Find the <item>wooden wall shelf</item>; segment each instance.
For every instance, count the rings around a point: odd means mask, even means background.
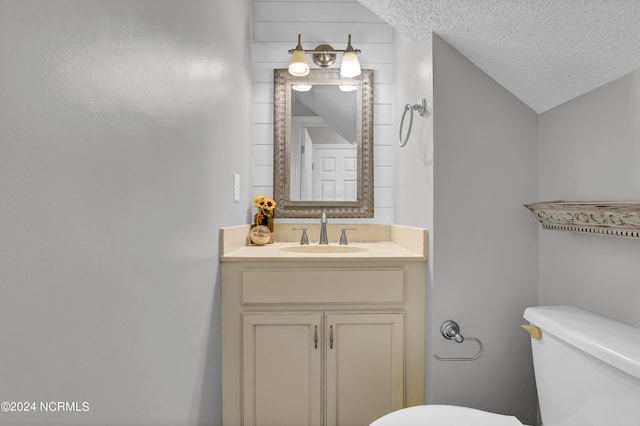
[[[640,202],[575,202],[555,201],[524,204],[540,222],[545,229],[551,229],[634,238],[640,238]]]

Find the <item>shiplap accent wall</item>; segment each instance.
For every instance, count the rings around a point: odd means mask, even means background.
[[[357,219],[358,222],[393,223],[393,148],[394,138],[392,109],[393,91],[393,31],[391,27],[358,2],[353,0],[335,0],[331,1],[313,0],[278,1],[256,0],[254,4],[254,33],[253,56],[254,86],[252,116],[252,197],[260,194],[273,195],[273,68],[287,68],[290,57],[288,51],[297,45],[297,34],[301,34],[304,49],[312,49],[325,42],[337,49],[346,48],[348,34],[352,34],[352,45],[363,52],[359,56],[362,69],[374,69],[374,199],[375,219]],[[332,67],[339,68],[341,58]],[[310,66],[315,67],[309,55]]]

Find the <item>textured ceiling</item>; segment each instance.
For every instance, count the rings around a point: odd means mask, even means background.
[[[421,44],[431,39],[431,33],[435,32],[508,90],[536,111],[540,113],[640,68],[640,0],[359,0],[367,7],[402,33]]]

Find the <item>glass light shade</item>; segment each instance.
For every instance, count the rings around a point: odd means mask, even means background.
[[[310,71],[309,65],[304,50],[299,50],[297,49],[293,51],[291,60],[289,66],[288,70],[291,75],[300,77],[308,75]]]
[[[340,73],[341,76],[346,77],[353,77],[357,76],[361,74],[361,69],[356,53],[353,51],[346,51],[343,56]]]

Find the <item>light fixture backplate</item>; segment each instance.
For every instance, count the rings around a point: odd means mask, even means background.
[[[334,51],[333,47],[327,44],[321,44],[315,48],[312,56],[314,63],[320,67],[325,68],[335,63],[337,55]]]

